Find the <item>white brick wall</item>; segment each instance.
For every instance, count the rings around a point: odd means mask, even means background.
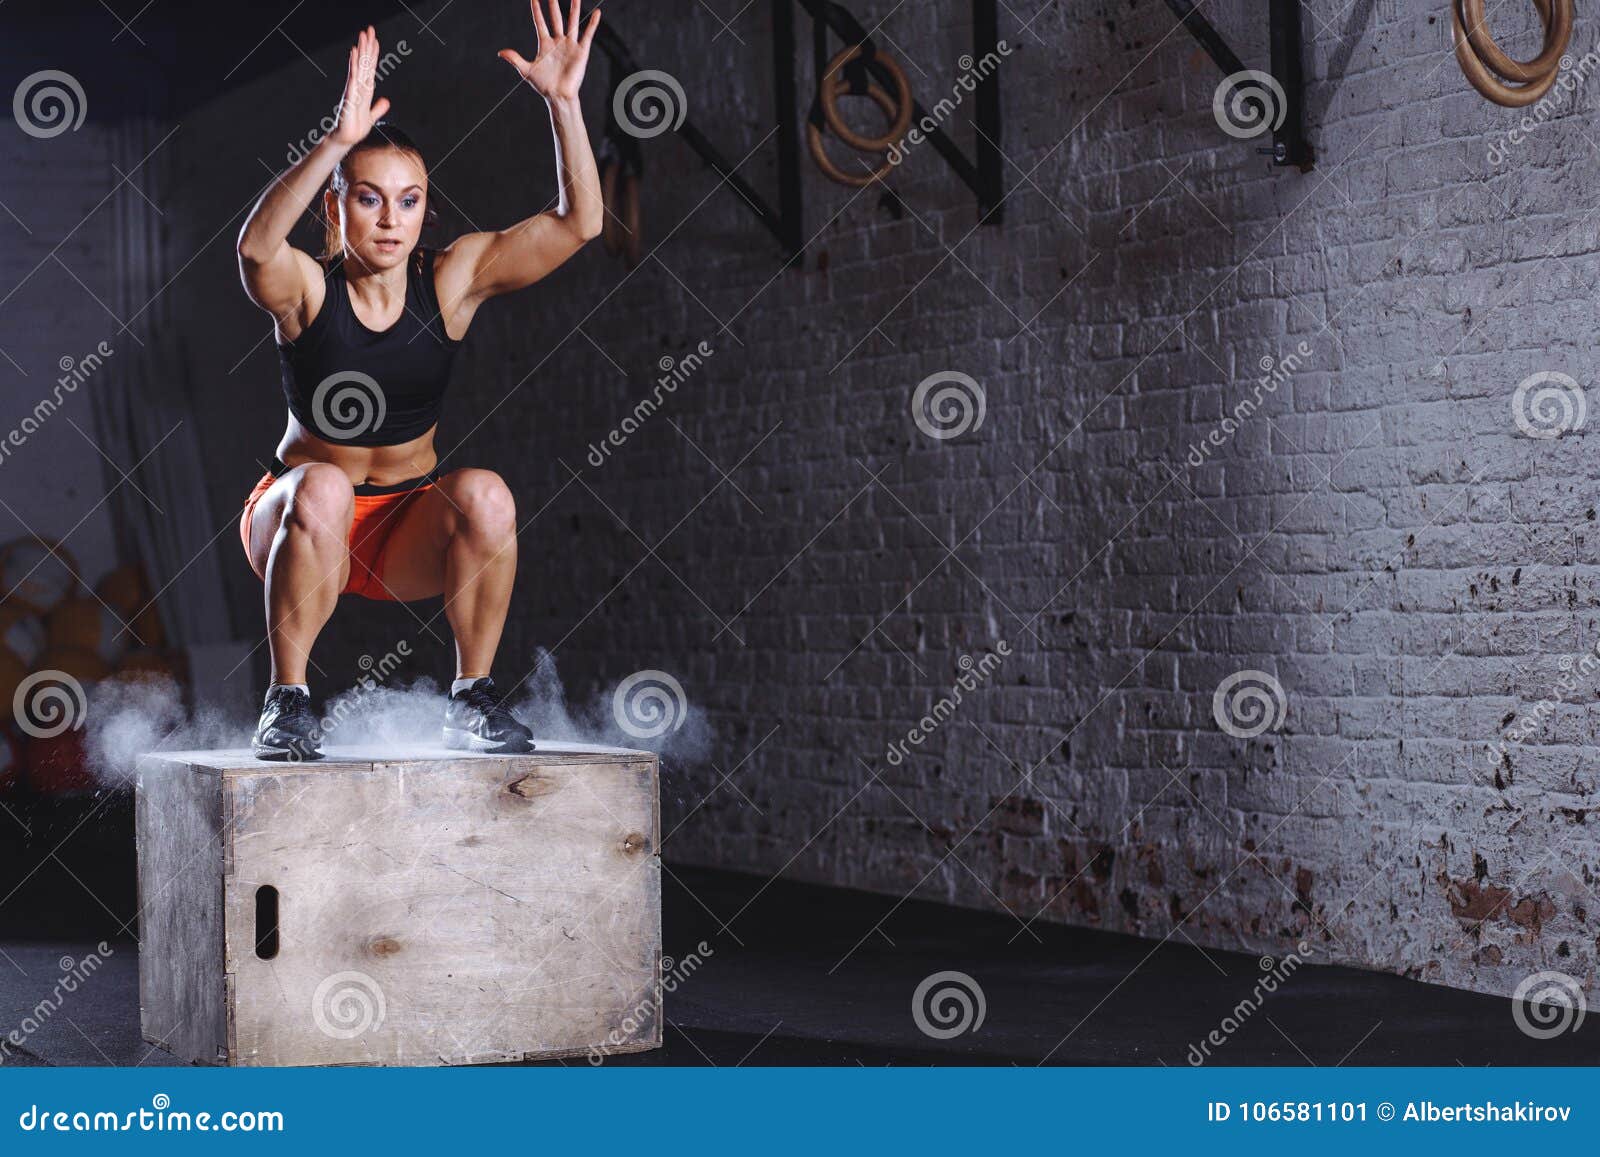
[[[1500,728],[1555,687],[1562,657],[1593,645],[1597,630],[1586,432],[1547,442],[1522,437],[1510,416],[1512,388],[1538,369],[1587,378],[1598,224],[1585,192],[1597,162],[1590,84],[1497,164],[1487,154],[1515,117],[1480,100],[1459,77],[1438,5],[1310,6],[1307,62],[1315,173],[1278,172],[1211,120],[1216,71],[1162,8],[1028,3],[1003,14],[1008,203],[1004,227],[975,229],[974,200],[925,146],[892,179],[904,216],[875,191],[857,197],[806,172],[806,267],[780,273],[777,249],[742,205],[670,137],[646,144],[647,262],[630,277],[595,246],[546,284],[480,313],[442,434],[454,458],[504,472],[531,522],[500,676],[514,679],[548,645],[577,695],[647,666],[673,671],[717,723],[716,766],[676,768],[667,825],[670,856],[1157,936],[1274,952],[1305,938],[1326,958],[1494,992],[1545,966],[1594,984],[1597,924],[1592,677],[1496,775],[1485,757]],[[232,368],[266,329],[235,288],[226,223],[337,91],[300,62],[187,120],[175,146],[192,179],[173,239],[198,350],[219,369],[212,429],[220,518],[242,498],[282,416],[269,343]],[[382,29],[415,49],[388,85],[395,116],[429,147],[448,232],[505,225],[546,202],[553,185],[544,115],[492,54],[530,37],[512,13],[454,6],[425,33],[407,16]],[[767,6],[724,3],[729,33],[691,4],[664,20],[642,2],[606,8],[643,63],[679,77],[696,121],[736,159],[771,129]],[[932,104],[970,45],[962,4],[861,4]],[[989,406],[982,429],[945,444],[920,434],[908,409],[917,382],[947,368],[976,377]],[[1218,682],[1245,667],[1270,671],[1286,690],[1282,730],[1234,740],[1211,717]],[[599,469],[585,454],[650,391],[657,360],[704,341],[717,353]],[[1003,639],[1015,653],[898,767],[884,757],[976,657]],[[1202,467],[1184,455],[1248,394],[1263,357],[1283,358],[1303,339],[1312,354]],[[403,608],[343,607],[320,658],[333,683],[378,636],[417,629]],[[1262,6],[1227,0],[1207,9],[1248,64],[1267,60]],[[740,170],[776,199],[770,145]],[[229,565],[243,617],[260,593],[239,558]],[[1574,56],[1592,46],[1592,24],[1580,21]]]

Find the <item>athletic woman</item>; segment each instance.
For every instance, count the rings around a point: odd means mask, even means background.
[[[577,0],[563,20],[562,0],[531,0],[539,50],[531,62],[509,48],[499,53],[546,102],[554,131],[561,191],[556,207],[498,232],[469,233],[437,251],[418,247],[429,195],[424,159],[407,136],[381,121],[391,102],[372,98],[379,45],[370,25],[352,48],[336,128],[267,189],[243,227],[236,247],[248,297],[273,315],[289,416],[274,462],[245,504],[239,530],[252,568],[263,579],[272,676],[252,747],[262,760],[319,760],[322,737],[311,711],[306,671],[309,653],[341,594],[407,602],[443,594],[456,649],[456,675],[444,713],[444,742],[451,747],[494,752],[531,750],[531,731],[506,710],[489,675],[513,591],[517,553],[515,507],[507,486],[493,471],[468,468],[439,473],[433,435],[452,363],[480,304],[537,282],[600,233],[604,209],[578,97],[600,13],[581,27]],[[288,244],[290,230],[320,192],[329,241],[320,261]]]

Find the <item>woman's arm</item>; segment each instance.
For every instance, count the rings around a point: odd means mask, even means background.
[[[362,140],[390,105],[386,97],[372,102],[378,46],[374,29],[368,26],[349,53],[346,86],[340,103],[336,128],[268,187],[246,220],[236,244],[241,277],[250,299],[280,320],[306,303],[311,285],[322,281],[322,270],[310,256],[286,243],[290,232],[323,187],[336,166],[353,145]]]
[[[521,289],[543,278],[600,233],[604,215],[596,164],[579,102],[579,94],[600,12],[594,11],[580,29],[580,0],[570,0],[570,15],[563,21],[560,0],[548,0],[550,13],[548,24],[538,0],[529,0],[540,43],[536,57],[531,63],[509,48],[498,53],[546,100],[555,140],[560,192],[557,206],[498,231],[465,234],[439,253],[436,282],[446,312],[472,311],[483,299]]]

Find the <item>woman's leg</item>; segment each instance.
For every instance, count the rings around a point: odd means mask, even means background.
[[[453,631],[457,657],[457,678],[488,676],[501,637],[516,574],[517,552],[515,502],[505,482],[493,471],[469,468],[451,472],[407,504],[384,547],[380,563],[383,586],[396,598],[405,602],[444,594],[446,614]]]
[[[264,582],[268,637],[274,684],[305,684],[309,653],[319,633],[331,615],[349,574],[348,540],[354,509],[352,485],[342,470],[330,464],[314,463],[295,467],[276,480],[257,504],[250,521],[250,561]]]

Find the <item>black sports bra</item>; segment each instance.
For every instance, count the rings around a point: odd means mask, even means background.
[[[359,321],[352,309],[342,261],[336,258],[327,272],[323,307],[294,341],[278,344],[283,388],[290,412],[306,429],[329,442],[359,446],[401,445],[425,433],[437,423],[455,354],[463,343],[447,336],[434,286],[434,251],[418,248],[408,262],[406,296],[400,318],[385,331],[372,331]]]

